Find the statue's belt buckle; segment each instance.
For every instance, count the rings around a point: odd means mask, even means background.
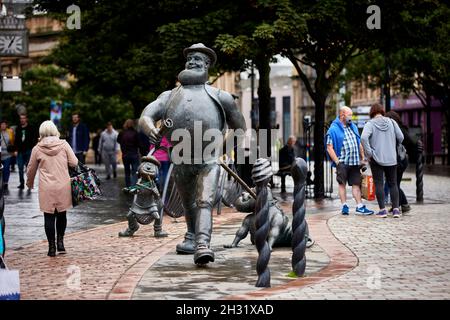
[[[163,123],[166,128],[172,128],[173,126],[173,120],[170,118],[165,118],[167,119],[163,120]]]

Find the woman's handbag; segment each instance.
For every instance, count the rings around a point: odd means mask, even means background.
[[[100,187],[100,180],[93,169],[89,168],[83,164],[79,163],[75,169],[69,168],[69,173],[71,177],[72,200],[72,204],[75,208],[80,202],[87,200],[91,200],[95,199],[102,194]]]
[[[0,254],[0,260],[5,267],[5,269],[0,268],[0,300],[20,300],[20,279],[18,270],[9,270],[7,267],[3,257]]]
[[[16,151],[16,149],[14,145],[6,143],[6,139],[4,137],[2,133],[1,136],[1,137],[4,141],[7,146],[7,151],[8,153],[12,153]]]
[[[399,163],[405,160],[407,156],[407,151],[403,144],[401,143],[397,143],[397,147],[396,145],[397,151],[397,159],[398,163]]]

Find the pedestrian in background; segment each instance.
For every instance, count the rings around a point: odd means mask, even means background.
[[[411,208],[404,192],[400,186],[403,176],[403,175],[407,168],[409,164],[408,154],[407,153],[405,159],[397,159],[398,163],[397,164],[397,185],[399,192],[399,203],[402,213],[409,212]],[[410,137],[408,132],[408,128],[404,125],[398,113],[394,111],[390,111],[386,113],[386,117],[393,119],[398,125],[404,137],[402,143],[406,150],[412,150],[414,143]]]
[[[98,151],[100,138],[102,131],[101,129],[98,129],[93,139],[93,147],[92,145],[94,152],[95,160],[94,160],[96,165],[100,165],[101,163],[101,153]]]
[[[393,218],[400,218],[399,201],[399,193],[397,183],[397,143],[401,143],[404,138],[402,133],[397,123],[384,116],[385,114],[384,108],[379,102],[372,105],[369,113],[370,119],[365,125],[361,137],[361,141],[363,145],[365,153],[370,165],[375,186],[375,191],[377,200],[380,210],[376,215],[383,218],[387,217],[387,210],[385,209],[384,188],[384,176],[389,186],[393,210]]]
[[[6,248],[4,236],[5,230],[4,209],[4,203],[3,190],[0,186],[0,254],[3,258],[5,255]],[[2,259],[0,259],[0,269],[5,268],[4,264]],[[2,171],[0,169],[0,176],[2,175]]]
[[[161,166],[160,165],[158,180],[159,184],[159,188],[162,193],[164,186],[164,185],[168,172],[170,165],[169,149],[171,145],[167,138],[164,135],[161,140],[160,147],[153,154],[154,157],[160,162]],[[156,146],[152,145],[150,147],[150,151],[152,151],[155,147]]]
[[[15,154],[15,152],[13,152],[10,161],[10,172],[16,172],[15,167],[17,163],[17,157]],[[14,138],[15,140],[16,136],[16,132],[17,126],[9,126],[8,124],[7,129],[10,133],[11,131],[11,134]],[[15,147],[14,148],[15,150]]]
[[[45,231],[49,245],[48,256],[54,257],[56,254],[56,249],[60,253],[66,253],[64,245],[64,236],[67,223],[66,211],[72,207],[72,195],[69,171],[69,167],[76,167],[79,161],[67,141],[60,139],[58,129],[52,121],[44,121],[39,128],[40,141],[33,149],[28,167],[27,185],[29,189],[33,189],[35,176],[39,170],[39,200],[40,210],[44,213],[45,225]],[[56,224],[57,243],[55,245],[55,222]]]
[[[18,187],[20,189],[24,189],[25,180],[24,177],[24,171],[27,166],[30,159],[31,154],[33,147],[37,144],[38,136],[36,130],[28,122],[28,118],[26,114],[22,114],[18,117],[20,118],[20,123],[16,130],[15,145],[15,154],[17,157],[17,163],[19,171],[19,175],[20,183]]]
[[[127,119],[123,126],[123,131],[119,133],[117,140],[120,146],[122,153],[122,160],[124,165],[125,175],[125,181],[126,187],[128,187],[136,184],[137,180],[137,170],[140,162],[139,157],[139,139],[138,134],[134,127],[134,121],[131,119]]]
[[[151,144],[147,135],[138,129],[139,147],[139,152],[141,156],[147,156],[149,152]]]
[[[111,170],[115,179],[117,176],[117,153],[119,149],[119,146],[117,142],[118,133],[113,127],[112,123],[108,121],[107,127],[102,133],[100,137],[99,146],[98,150],[101,154],[103,163],[104,161],[107,176],[105,177],[108,181],[111,177]]]
[[[329,156],[333,161],[332,166],[336,166],[337,181],[339,185],[339,195],[342,205],[341,213],[344,215],[349,215],[349,207],[346,201],[346,183],[352,187],[352,193],[357,205],[356,214],[363,215],[370,215],[374,213],[373,211],[368,209],[362,204],[361,189],[361,185],[362,179],[360,170],[360,166],[364,159],[364,155],[360,140],[360,136],[357,127],[352,121],[352,110],[346,106],[340,107],[339,115],[332,123],[326,135],[327,152]]]
[[[74,152],[79,161],[84,164],[86,155],[89,149],[90,138],[89,135],[89,130],[86,124],[82,123],[79,113],[76,112],[72,114],[72,125],[69,130],[68,141]]]
[[[281,193],[286,193],[286,187],[285,183],[287,175],[291,175],[291,168],[292,164],[295,160],[295,152],[294,148],[296,141],[296,136],[290,136],[287,142],[279,151],[279,170],[277,174],[281,179]]]
[[[0,124],[0,131],[1,151],[2,149],[1,156],[1,162],[3,166],[3,191],[8,191],[8,186],[10,174],[11,159],[13,155],[14,151],[14,134],[12,130],[7,127],[7,120],[2,120]]]

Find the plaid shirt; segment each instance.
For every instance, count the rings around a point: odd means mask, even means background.
[[[349,126],[344,126],[344,139],[339,160],[341,162],[346,165],[352,166],[359,165],[360,161],[359,156],[359,148],[355,134]],[[333,144],[330,136],[328,134],[327,140],[327,144]]]

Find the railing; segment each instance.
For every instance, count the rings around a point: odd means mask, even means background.
[[[314,160],[310,158],[313,154],[313,140],[311,136],[311,132],[314,132],[314,122],[304,122],[304,139],[303,143],[305,147],[306,151],[305,161],[306,161],[308,170],[307,174],[306,183],[307,183],[306,190],[306,198],[314,198],[314,181],[312,178],[313,174]],[[333,168],[332,170],[331,162],[325,154],[324,165],[324,196],[327,198],[331,198],[333,193]],[[324,129],[324,133],[322,139],[325,137],[327,131],[328,131],[330,124],[325,124]],[[326,153],[325,147],[323,152]]]

